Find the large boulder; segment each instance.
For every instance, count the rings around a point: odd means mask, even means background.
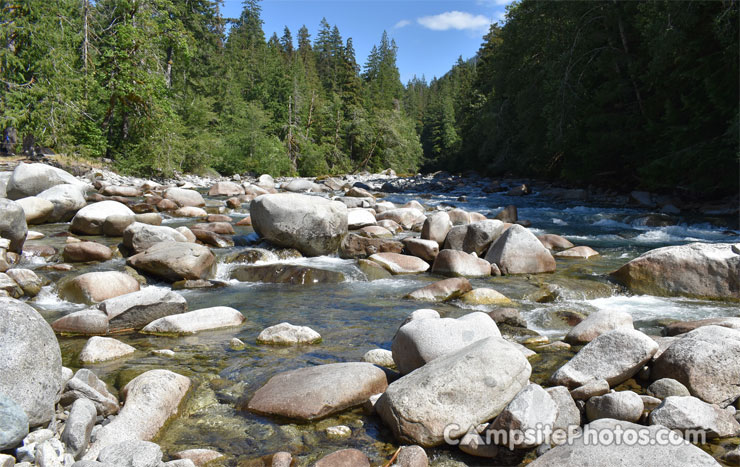
[[[365,258],[376,253],[402,253],[404,246],[401,242],[385,238],[373,238],[351,233],[342,238],[339,253],[341,257],[347,259],[354,259]]]
[[[133,254],[141,252],[155,244],[164,241],[183,242],[187,242],[186,236],[171,227],[149,225],[138,222],[134,222],[123,230],[123,245]]]
[[[216,306],[163,317],[151,322],[142,329],[142,333],[163,334],[193,334],[202,331],[237,326],[244,322],[245,318],[242,313],[232,307]]]
[[[486,277],[491,275],[491,263],[478,257],[474,254],[462,251],[449,249],[444,249],[435,257],[431,272],[434,274],[449,276]]]
[[[307,421],[319,419],[346,409],[362,404],[372,396],[386,390],[387,382],[385,372],[377,366],[362,362],[338,363],[308,367],[281,373],[274,376],[254,394],[248,405],[248,409],[254,412],[267,415],[273,415]]]
[[[228,181],[222,181],[214,184],[210,189],[207,196],[227,196],[225,197],[238,196],[244,194],[245,192],[244,188],[240,185],[234,182]]]
[[[164,198],[175,202],[179,207],[201,207],[205,206],[205,201],[200,193],[194,190],[173,187],[166,190],[164,194]]]
[[[421,259],[414,256],[406,255],[395,253],[376,253],[369,257],[370,260],[380,265],[394,275],[407,274],[416,274],[424,272],[429,268],[429,264]]]
[[[22,207],[15,202],[8,199],[0,198],[0,211],[3,215],[0,218],[0,237],[10,240],[9,251],[21,254],[28,230],[24,211]]]
[[[31,307],[19,301],[9,298],[0,297],[0,379],[0,393],[10,398],[24,410],[32,427],[49,422],[53,416],[58,394],[62,386],[62,363],[60,347],[52,329],[43,317]]]
[[[472,290],[472,286],[468,280],[464,278],[449,278],[434,283],[416,290],[408,294],[406,298],[417,300],[437,302],[435,301],[445,301],[460,297],[462,295]]]
[[[0,451],[7,451],[19,445],[29,431],[29,423],[28,418],[22,407],[13,400],[1,393],[0,394]],[[0,456],[0,465],[5,466],[2,458]]]
[[[182,295],[163,287],[148,287],[139,291],[108,299],[99,304],[98,308],[107,315],[109,332],[119,332],[132,329],[137,330],[142,328],[151,322],[167,316],[176,315],[186,312],[188,308],[186,300]]]
[[[651,373],[652,379],[673,378],[687,387],[691,394],[707,402],[724,407],[734,402],[740,395],[740,331],[720,326],[704,326],[687,333],[678,338],[655,360]]]
[[[119,358],[133,354],[136,349],[129,345],[112,338],[96,336],[92,336],[87,342],[80,353],[79,360],[83,363],[95,363]]]
[[[261,195],[249,205],[253,228],[259,235],[275,245],[299,249],[306,256],[317,256],[331,253],[337,250],[343,236],[347,234],[347,208],[343,203],[314,196],[288,193]]]
[[[81,262],[102,261],[106,261],[111,259],[113,255],[113,251],[107,246],[96,242],[83,241],[79,242],[66,244],[63,253],[64,260],[68,262]]]
[[[586,404],[586,412],[588,420],[592,421],[598,419],[607,418],[632,422],[637,422],[643,414],[644,406],[642,398],[633,391],[620,391],[605,394],[600,396],[591,397]]]
[[[83,186],[85,185],[70,174],[58,168],[43,164],[32,164],[20,163],[15,169],[8,182],[6,189],[8,198],[14,200],[30,196],[34,196],[54,186],[62,184],[69,184]]]
[[[510,447],[517,448],[532,448],[545,442],[544,434],[541,430],[538,436],[534,436],[529,439],[525,438],[518,442],[514,442],[514,433],[518,431],[522,433],[535,432],[543,427],[553,427],[558,415],[558,406],[548,392],[537,384],[529,384],[521,390],[488,427],[488,430],[506,430],[509,434],[507,440]]]
[[[60,399],[60,403],[64,406],[68,406],[80,399],[85,399],[91,401],[95,407],[98,415],[107,416],[119,412],[119,402],[117,398],[109,392],[107,385],[101,380],[89,369],[83,368],[78,370],[72,378],[67,382],[63,393]]]
[[[444,318],[414,319],[400,327],[393,338],[391,348],[396,365],[402,374],[407,374],[435,359],[447,354],[454,352],[479,340],[489,337],[501,337],[501,333],[493,320],[483,312],[473,312],[456,319]]]
[[[390,384],[375,406],[381,418],[401,442],[430,447],[444,444],[446,434],[453,438],[461,437],[470,429],[497,416],[527,383],[531,374],[531,365],[516,346],[498,337],[488,337],[434,360]]]
[[[590,342],[598,336],[613,329],[634,329],[632,316],[628,313],[622,311],[612,310],[603,310],[591,314],[569,331],[564,340],[568,343],[576,345],[583,344]]]
[[[611,277],[635,293],[668,296],[685,296],[703,298],[740,300],[740,247],[729,243],[719,244],[692,243],[692,244],[659,248],[647,252],[611,273]]]
[[[172,241],[163,241],[155,244],[142,252],[128,258],[126,263],[139,271],[172,282],[190,279],[205,279],[214,275],[216,262],[215,257],[208,247],[202,245]]]
[[[579,436],[571,438],[570,442],[554,447],[528,465],[532,467],[649,467],[660,466],[683,467],[720,467],[713,457],[664,426],[656,425],[647,427],[629,422],[610,419],[600,419],[584,426],[584,432]],[[625,445],[627,439],[642,440],[644,436],[644,442],[635,442]],[[616,432],[622,433],[621,442],[616,442]],[[608,433],[614,436],[599,436],[600,433]]]
[[[53,211],[54,206],[50,201],[34,196],[23,198],[16,200],[16,204],[20,205],[24,212],[26,218],[26,222],[28,225],[37,224],[42,224],[46,222]]]
[[[426,220],[423,212],[416,208],[410,207],[408,208],[400,208],[388,210],[380,213],[375,216],[378,221],[387,220],[391,220],[401,225],[404,229],[409,230],[417,223]]]
[[[515,224],[506,230],[491,246],[484,258],[491,263],[497,265],[503,274],[520,274],[553,272],[556,268],[555,260],[551,254],[542,244],[533,233],[524,227]]]
[[[376,221],[374,212],[372,209],[360,208],[348,209],[348,228],[351,230],[359,229],[363,227],[376,225]]]
[[[95,440],[83,457],[86,460],[95,460],[103,449],[108,446],[128,440],[142,440],[146,441],[152,439],[171,416],[177,413],[179,405],[190,387],[190,379],[186,377],[167,370],[150,370],[138,376],[132,380],[122,389],[121,393],[125,399],[125,404],[116,418],[96,432]]]
[[[291,345],[312,344],[320,342],[322,338],[319,333],[307,326],[298,326],[285,322],[268,327],[262,330],[257,338],[257,344],[285,345]]]
[[[614,386],[628,379],[637,373],[652,357],[658,351],[658,344],[651,338],[639,331],[627,329],[616,329],[600,335],[585,346],[570,360],[558,369],[551,377],[551,382],[556,385],[562,385],[572,388],[581,386],[593,380],[602,379],[606,380],[610,386]]]
[[[469,224],[463,241],[463,251],[470,253],[474,253],[479,257],[484,255],[488,250],[491,244],[497,240],[507,229],[507,225],[499,220],[484,220]]]
[[[422,226],[421,237],[422,239],[431,240],[437,242],[439,246],[443,245],[448,234],[452,228],[452,224],[448,212],[440,211],[429,215]]]
[[[70,227],[70,232],[83,235],[103,235],[103,226],[107,218],[111,216],[126,216],[134,219],[135,213],[125,205],[116,201],[107,200],[88,205],[78,211],[73,218]]]
[[[703,431],[709,438],[720,437],[732,437],[740,435],[740,423],[735,419],[734,412],[730,412],[716,405],[707,403],[695,397],[689,396],[669,396],[655,409],[651,412],[649,420],[651,425],[662,425],[674,430],[683,432],[692,431]]]
[[[130,275],[117,271],[98,271],[83,274],[71,279],[63,281],[59,286],[59,294],[61,298],[72,302],[90,304],[98,303],[111,298],[138,291],[141,285]]]
[[[433,262],[439,253],[439,245],[436,241],[423,239],[412,237],[403,238],[403,244],[406,250],[409,254],[420,258],[427,262]]]

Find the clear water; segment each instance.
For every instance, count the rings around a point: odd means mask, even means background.
[[[302,466],[339,448],[360,447],[375,465],[384,465],[398,446],[378,419],[355,409],[316,423],[300,425],[258,416],[241,409],[254,391],[276,372],[312,365],[358,360],[371,348],[389,348],[394,333],[407,314],[421,307],[433,307],[446,316],[456,317],[472,311],[458,303],[431,305],[403,300],[404,294],[438,279],[429,275],[406,276],[366,283],[354,262],[329,256],[288,261],[343,272],[348,280],[339,284],[301,286],[228,282],[227,288],[182,291],[191,310],[218,305],[234,306],[247,318],[240,328],[213,331],[179,338],[130,334],[117,337],[138,349],[132,357],[90,367],[115,390],[140,373],[153,368],[165,368],[190,376],[196,384],[178,417],[169,423],[158,440],[168,454],[188,448],[213,448],[227,455],[224,465],[256,465],[260,457],[282,450],[290,451]],[[559,260],[555,274],[472,279],[474,287],[491,286],[512,299],[532,329],[555,340],[570,329],[558,312],[574,311],[586,314],[603,308],[631,312],[638,328],[650,333],[659,333],[663,320],[738,315],[737,304],[673,298],[629,295],[608,281],[605,275],[648,249],[696,241],[715,242],[740,242],[739,232],[715,225],[716,219],[702,218],[677,219],[677,225],[653,228],[643,223],[648,211],[622,206],[555,203],[537,194],[515,199],[501,194],[483,194],[482,185],[471,183],[443,195],[416,193],[389,196],[385,199],[402,204],[414,198],[431,207],[443,204],[488,214],[513,203],[519,207],[519,218],[531,221],[534,232],[562,234],[578,245],[590,245],[602,254],[590,260]],[[72,273],[45,270],[43,260],[25,257],[22,263],[48,277],[51,282],[31,304],[50,321],[85,307],[60,300],[54,289],[57,281],[70,275],[96,270],[122,270],[125,261],[119,257],[106,263],[76,266]],[[265,327],[285,321],[314,328],[324,338],[320,345],[283,348],[256,345],[256,336]],[[533,380],[541,382],[572,353],[535,356]],[[454,465],[455,460],[470,465],[486,465],[483,459],[470,458],[455,450],[430,450],[434,465]],[[60,337],[65,366],[79,368],[78,356],[86,338]],[[66,237],[56,235],[69,229],[67,223],[35,227],[48,237],[28,244],[53,245],[61,251]],[[341,424],[352,427],[352,437],[335,441],[325,436],[325,427]],[[228,343],[235,336],[247,344],[246,350],[231,350]],[[219,263],[218,279],[228,280],[231,264]],[[555,299],[547,303],[536,302],[545,290],[556,290]],[[182,219],[167,219],[164,224],[174,227],[195,222]],[[172,349],[176,355],[171,358],[150,353],[157,349]],[[515,456],[496,460],[517,465],[523,458]],[[120,239],[92,238],[113,247]],[[240,249],[213,250],[221,258]],[[251,228],[237,227],[237,234],[250,233]],[[236,220],[247,212],[231,213]],[[463,194],[468,202],[454,201]],[[219,201],[209,200],[211,206],[221,205]]]

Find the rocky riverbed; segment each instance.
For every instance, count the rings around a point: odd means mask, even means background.
[[[125,177],[99,169],[72,174],[47,165],[22,163],[0,174],[0,430],[0,466],[189,465],[403,465],[613,465],[616,458],[624,465],[736,465],[740,459],[740,415],[736,415],[740,380],[740,243],[736,200],[710,206],[640,192],[624,195],[604,191],[567,189],[534,182],[437,175],[400,178],[391,172],[320,179],[273,179],[269,175],[214,179],[191,176],[157,181]],[[643,446],[592,445],[579,438],[569,444],[542,434],[542,428],[642,432]],[[702,435],[702,442],[686,443],[675,433]],[[537,436],[517,441],[512,434],[529,430]],[[492,433],[508,433],[507,441],[489,441]]]

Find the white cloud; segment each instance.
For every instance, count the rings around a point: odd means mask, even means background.
[[[486,31],[491,23],[490,19],[482,15],[473,15],[467,12],[453,11],[449,11],[438,15],[421,17],[416,20],[419,24],[429,29],[437,31],[445,31],[450,29],[478,31],[481,30]]]
[[[412,23],[408,20],[406,20],[404,19],[395,24],[394,28],[397,29],[399,29],[409,25]]]

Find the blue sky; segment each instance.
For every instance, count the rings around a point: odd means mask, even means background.
[[[332,26],[337,25],[343,38],[352,37],[356,52],[358,63],[363,66],[373,45],[378,43],[384,29],[395,40],[399,48],[397,64],[404,84],[414,75],[425,75],[428,81],[447,72],[461,55],[464,59],[474,56],[490,23],[494,21],[502,21],[506,5],[510,0],[283,0],[263,0],[261,4],[266,39],[276,32],[281,36],[284,26],[289,26],[295,40],[298,29],[305,23],[314,40],[323,16]],[[225,17],[238,17],[242,9],[241,0],[224,0],[223,13]]]

